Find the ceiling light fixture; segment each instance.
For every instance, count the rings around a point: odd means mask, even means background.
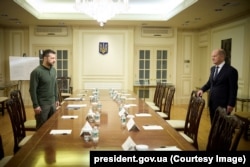
[[[86,14],[93,18],[99,22],[100,26],[104,26],[105,23],[110,19],[116,15],[126,11],[129,7],[129,0],[75,0],[75,7],[77,10]]]

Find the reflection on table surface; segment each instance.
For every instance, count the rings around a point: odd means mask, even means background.
[[[90,102],[90,97],[92,97],[92,89],[82,95],[80,90],[71,96],[74,97],[83,96],[83,100],[65,101],[60,109],[37,131],[24,147],[21,148],[11,161],[6,165],[12,167],[17,165],[26,167],[31,166],[47,166],[51,165],[56,166],[63,166],[67,165],[74,166],[89,166],[89,150],[122,150],[122,145],[126,140],[130,136],[136,144],[144,144],[149,146],[149,150],[163,146],[176,146],[182,150],[197,150],[189,143],[175,130],[171,127],[149,107],[132,92],[121,92],[122,96],[128,98],[123,99],[125,104],[131,104],[128,110],[128,114],[134,116],[134,121],[139,129],[139,131],[129,131],[126,127],[122,127],[119,115],[119,108],[120,104],[110,96],[109,90],[100,90],[99,99],[102,105],[99,129],[99,142],[95,145],[90,141],[86,143],[80,135],[80,133],[82,128],[86,122],[87,113],[92,106]],[[144,130],[142,125],[160,125],[164,130]],[[50,134],[51,130],[72,130],[71,134],[62,134],[54,135]],[[86,104],[86,107],[81,107],[77,109],[67,109],[67,104]],[[136,117],[137,113],[148,113],[146,117]],[[71,119],[63,119],[62,116],[67,116],[76,116]]]

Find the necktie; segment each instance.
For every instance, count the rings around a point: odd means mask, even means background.
[[[215,69],[214,75],[213,79],[215,80],[218,74],[218,72],[219,66],[216,66]]]

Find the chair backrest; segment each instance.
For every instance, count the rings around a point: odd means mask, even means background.
[[[184,133],[188,136],[193,140],[193,144],[198,150],[198,143],[197,139],[199,126],[201,117],[205,104],[205,100],[201,97],[197,97],[194,93],[194,91],[192,91],[189,104],[187,113],[185,123],[184,129]]]
[[[158,81],[155,89],[153,102],[156,104],[157,102],[157,100],[159,96],[159,92],[161,85],[160,81],[159,83]]]
[[[62,93],[72,93],[71,81],[71,77],[57,77],[57,82],[58,86],[60,89]]]
[[[232,115],[227,115],[226,110],[226,109],[219,106],[216,110],[215,114],[210,131],[206,150],[209,151],[236,151],[240,139],[243,133],[244,129],[244,123],[237,118],[236,116]]]
[[[191,97],[197,97],[197,90],[192,90],[190,97],[188,106],[187,113],[187,115],[189,110],[190,112],[190,107],[192,104],[192,102],[193,98]],[[187,116],[186,117],[187,119]]]
[[[163,100],[166,92],[167,87],[166,84],[162,83],[161,84],[161,85],[159,89],[158,100],[157,98],[156,106],[158,106],[160,110],[161,111],[162,111],[163,105],[164,104]]]
[[[197,90],[192,90],[189,101],[188,109],[188,111],[192,100],[192,97],[197,97]]]
[[[61,90],[58,86],[58,99],[61,106],[62,101],[63,103],[63,98],[61,93],[63,92]]]
[[[167,91],[166,93],[164,105],[162,113],[163,111],[167,116],[167,117],[163,119],[169,120],[170,118],[170,112],[171,114],[170,110],[171,112],[172,103],[175,92],[175,88],[174,86],[170,86],[166,91]]]
[[[22,121],[20,113],[21,113],[21,108],[20,103],[19,103],[17,98],[12,98],[14,99],[9,99],[6,103],[7,111],[8,111],[12,126],[13,133],[14,137],[14,153],[16,153],[19,149],[18,143],[19,145],[19,143],[26,135],[24,124],[24,122]]]
[[[21,108],[21,110],[19,111],[21,111],[20,115],[21,113],[21,117],[24,123],[26,120],[26,113],[23,101],[22,95],[20,90],[14,90],[12,91],[11,91],[10,95],[11,99],[12,99],[16,98],[20,104],[19,104]]]

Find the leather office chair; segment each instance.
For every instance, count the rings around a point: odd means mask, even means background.
[[[26,136],[25,127],[24,128],[24,123],[21,117],[21,107],[20,103],[19,103],[17,98],[12,98],[14,99],[10,99],[6,102],[7,110],[8,111],[11,122],[14,138],[14,150],[13,148],[14,154],[32,137],[32,135]]]
[[[20,104],[21,109],[17,111],[20,111],[21,119],[23,121],[24,125],[26,131],[36,131],[36,121],[35,119],[29,120],[27,120],[25,107],[24,106],[22,95],[20,90],[15,90],[10,93],[10,97],[13,99],[16,98]]]
[[[192,96],[190,102],[190,106],[189,104],[188,111],[186,117],[184,129],[184,131],[179,131],[179,132],[187,141],[191,143],[198,149],[198,143],[197,139],[198,135],[198,131],[201,117],[205,104],[205,100],[200,97]]]
[[[179,131],[184,131],[185,125],[185,121],[187,120],[182,119],[184,120],[175,120],[171,119],[173,120],[169,119],[171,120],[167,120],[167,123],[175,129]],[[198,91],[194,90],[191,92],[190,100],[189,101],[188,110],[186,111],[189,111],[190,106],[192,101],[191,101],[193,96],[194,97],[195,97],[197,92]]]
[[[210,131],[206,150],[209,151],[236,151],[239,142],[244,130],[244,123],[240,120],[234,115],[227,115],[225,108],[219,107],[216,110],[215,114]]]
[[[168,91],[164,94],[166,94],[164,99],[164,103],[163,110],[161,111],[157,111],[157,115],[158,113],[163,119],[168,120],[170,119],[170,115],[172,104],[173,99],[175,92],[175,88],[176,87],[172,86],[170,87],[165,91]]]

